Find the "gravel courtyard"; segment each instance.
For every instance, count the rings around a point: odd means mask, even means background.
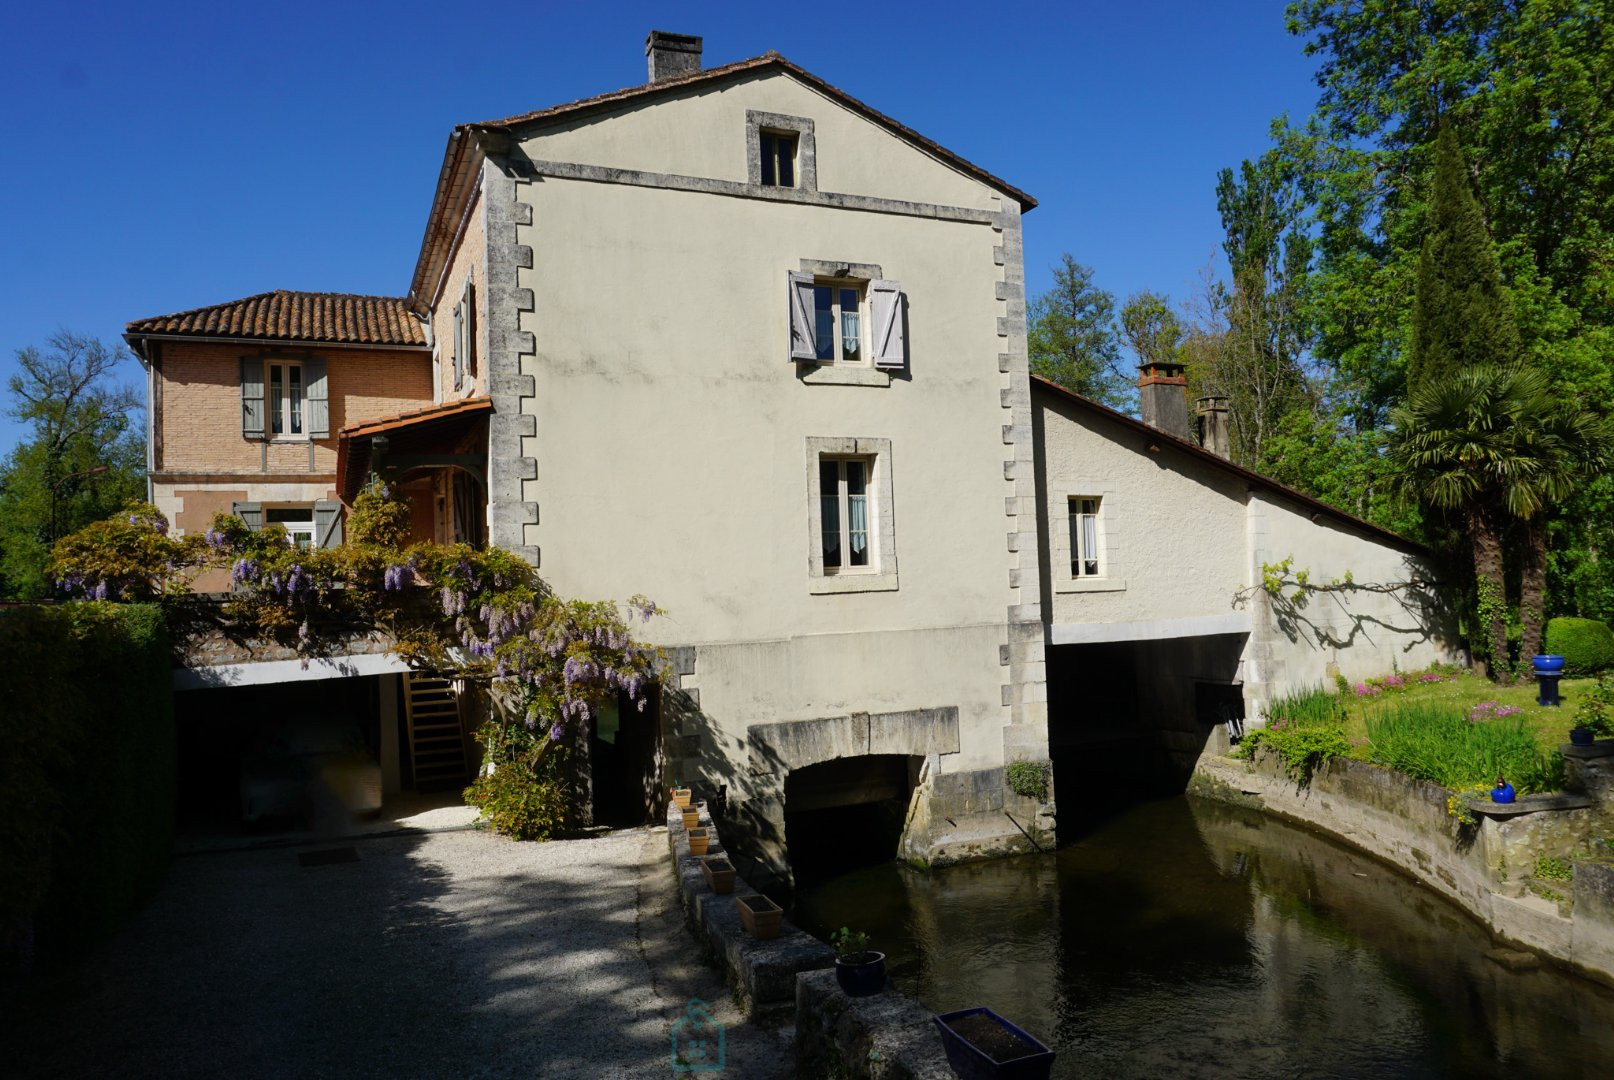
[[[743,1025],[717,972],[700,964],[673,897],[664,830],[643,828],[572,841],[520,845],[482,832],[443,832],[177,858],[159,895],[109,943],[72,971],[35,981],[0,1021],[7,1075],[62,1077],[672,1077],[670,1027],[697,997],[728,1027],[726,1076],[770,1078],[792,1075],[787,1035]],[[305,866],[298,855],[350,846],[358,860]]]

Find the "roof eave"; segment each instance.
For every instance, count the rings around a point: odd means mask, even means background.
[[[482,125],[463,124],[455,127],[449,137],[406,301],[410,310],[423,319],[427,317],[432,300],[432,284],[448,255],[470,189],[486,151],[482,140],[474,136]]]
[[[1303,493],[1221,457],[1195,444],[1111,408],[1040,376],[1031,375],[1032,389],[1040,389],[1087,409],[1150,438],[1161,441],[1177,450],[1279,496],[1290,500],[1359,531],[1365,532],[1408,552],[1430,558],[1435,554],[1423,545]]]

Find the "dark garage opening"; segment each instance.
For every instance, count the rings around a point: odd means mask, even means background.
[[[858,868],[895,860],[922,758],[897,755],[868,755],[830,761],[790,771],[785,784],[786,851],[797,890]]]
[[[379,679],[397,676],[372,676],[193,690],[175,694],[178,782],[177,828],[186,834],[244,834],[288,827],[308,827],[317,810],[305,780],[315,770],[370,789],[379,783],[380,732]]]

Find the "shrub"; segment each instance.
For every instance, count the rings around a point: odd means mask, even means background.
[[[1308,784],[1315,770],[1330,758],[1347,754],[1351,746],[1344,732],[1344,711],[1334,697],[1320,687],[1274,700],[1267,708],[1267,726],[1244,737],[1238,752],[1239,756],[1251,758],[1259,747],[1268,747],[1280,756],[1291,776],[1302,784]]]
[[[1560,617],[1549,620],[1546,631],[1544,647],[1548,653],[1562,655],[1565,659],[1564,676],[1569,677],[1586,677],[1614,667],[1614,633],[1607,624],[1598,620],[1572,617]]]
[[[1543,755],[1522,719],[1507,718],[1472,723],[1459,707],[1426,703],[1407,703],[1382,710],[1366,718],[1372,759],[1417,779],[1429,780],[1455,790],[1480,784],[1488,788],[1498,776],[1505,776],[1520,793],[1557,791],[1563,783],[1563,758],[1556,753]]]
[[[1614,735],[1614,724],[1609,715],[1610,708],[1614,706],[1614,685],[1608,673],[1598,675],[1595,685],[1584,693],[1574,715],[1574,723],[1576,727],[1585,729],[1598,736]]]
[[[0,673],[7,685],[7,703],[0,713],[0,845],[0,949],[9,938],[27,961],[27,927],[33,922],[36,939],[47,953],[64,951],[107,934],[159,882],[171,848],[175,793],[171,658],[165,623],[156,606],[89,602],[0,610]]]
[[[1040,801],[1046,800],[1048,783],[1052,773],[1052,764],[1046,761],[1036,762],[1019,761],[1009,764],[1006,771],[1007,783],[1011,790],[1024,797]]]

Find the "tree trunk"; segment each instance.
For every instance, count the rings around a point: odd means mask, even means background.
[[[1544,618],[1544,590],[1547,555],[1547,533],[1544,519],[1538,515],[1525,521],[1524,547],[1521,570],[1521,614],[1522,633],[1520,659],[1522,664],[1541,652]]]
[[[1478,619],[1477,634],[1488,634],[1490,646],[1489,673],[1494,680],[1506,682],[1513,681],[1507,646],[1506,608],[1502,550],[1499,536],[1492,527],[1489,516],[1482,507],[1471,507],[1466,514],[1479,601],[1476,608]]]

